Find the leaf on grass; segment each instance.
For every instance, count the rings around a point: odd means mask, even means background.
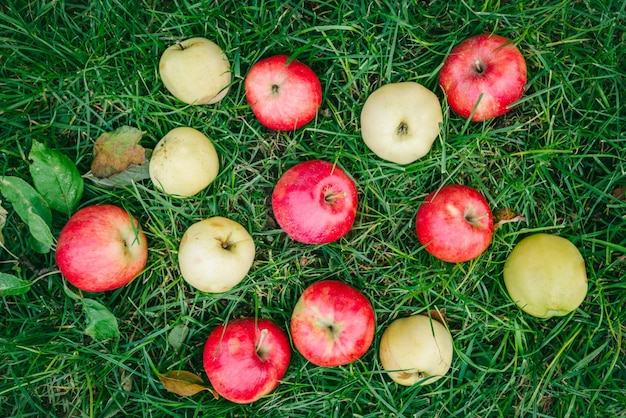
[[[623,187],[617,187],[613,192],[613,197],[615,197],[617,199],[622,201],[626,201],[626,186],[621,186]]]
[[[94,157],[91,167],[91,173],[98,178],[108,178],[116,174],[122,173],[132,166],[143,165],[146,161],[145,151],[143,147],[138,144],[142,136],[142,132],[134,127],[127,126],[123,126],[113,131],[103,133],[96,141],[94,145]]]
[[[36,189],[43,197],[52,209],[68,215],[76,208],[82,196],[84,187],[84,182],[76,166],[72,160],[65,155],[58,151],[50,149],[35,140],[33,142],[29,157],[32,162],[29,168]]]
[[[527,222],[527,219],[520,213],[507,208],[503,208],[501,209],[497,209],[494,213],[494,228],[497,228],[501,226],[506,223],[519,222]]]
[[[13,275],[4,273],[0,273],[0,297],[19,295],[27,293],[30,289],[31,283],[25,280],[23,280]]]
[[[120,187],[127,186],[145,179],[149,179],[150,177],[148,164],[133,166],[120,173],[107,178],[100,178],[95,176],[91,171],[85,174],[83,177],[102,187],[109,188]]]
[[[33,248],[40,253],[48,253],[53,243],[53,236],[50,230],[51,221],[52,217],[50,209],[47,203],[44,199],[30,184],[18,177],[6,176],[0,179],[0,190],[6,199],[12,204],[15,211],[21,219],[29,228],[31,234],[35,240],[33,244]]]
[[[168,335],[168,341],[170,345],[174,348],[174,350],[178,351],[184,342],[187,337],[189,333],[189,329],[186,325],[182,324],[176,326],[172,329]]]
[[[171,370],[164,374],[158,374],[159,379],[168,392],[174,393],[183,396],[192,396],[204,390],[209,391],[216,399],[220,398],[216,391],[204,385],[202,378],[190,372],[182,370]]]
[[[87,318],[87,323],[84,332],[91,337],[97,340],[103,340],[116,337],[120,335],[117,320],[107,307],[92,299],[84,298],[82,300],[83,310]]]
[[[3,244],[5,243],[3,232],[3,229],[6,224],[6,220],[8,213],[6,209],[1,205],[1,200],[0,202],[0,243]]]

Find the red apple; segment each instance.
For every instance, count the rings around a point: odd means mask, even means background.
[[[233,402],[244,404],[253,402],[270,393],[276,388],[287,370],[291,356],[289,340],[285,332],[269,319],[241,318],[232,320],[214,329],[209,336],[205,344],[203,355],[204,368],[213,387],[221,396]]]
[[[315,283],[306,288],[296,304],[292,315],[290,327],[293,343],[302,356],[315,365],[329,367],[344,365],[356,360],[365,354],[373,341],[375,325],[375,315],[372,305],[364,295],[356,289],[345,283],[335,280],[323,280]]]
[[[419,207],[416,217],[416,231],[418,239],[428,252],[439,259],[449,262],[463,262],[477,257],[488,247],[491,241],[493,230],[493,218],[491,210],[485,198],[477,191],[471,187],[460,185],[447,185],[427,196],[423,204]]]
[[[295,59],[290,61],[288,56],[280,55],[264,59],[257,62],[252,66],[244,82],[245,94],[253,112],[260,122],[268,128],[276,130],[292,130],[300,128],[311,121],[315,116],[321,104],[322,98],[321,84],[317,76],[311,68]]]
[[[124,209],[110,204],[88,206],[76,212],[69,220],[59,235],[56,251],[56,262],[63,276],[76,287],[85,291],[96,292],[116,289],[127,284],[141,272],[146,264],[148,253],[147,240],[137,220]]]
[[[467,39],[454,47],[442,67],[439,76],[439,83],[447,97],[448,102],[453,111],[465,118],[469,118],[473,110],[472,121],[483,121],[505,114],[511,109],[510,105],[522,97],[527,78],[527,72],[525,60],[518,48],[507,39],[497,35],[482,34]]]
[[[343,236],[351,229],[356,215],[357,203],[357,192],[355,183],[344,171],[334,164],[321,160],[313,160],[298,164],[285,171],[276,184],[272,196],[272,206],[275,218],[282,229],[293,239],[299,242],[310,244],[322,244],[337,240]]]

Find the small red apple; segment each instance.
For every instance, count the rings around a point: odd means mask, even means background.
[[[293,239],[299,242],[310,244],[323,244],[337,240],[346,234],[351,228],[354,222],[358,203],[356,186],[354,182],[344,171],[334,164],[321,160],[310,160],[296,165],[285,171],[276,184],[272,196],[272,206],[275,218],[282,229]]]
[[[147,240],[137,220],[124,209],[110,204],[85,207],[74,214],[61,231],[57,242],[56,255],[56,262],[63,276],[76,287],[85,291],[96,292],[111,290],[124,286],[137,276],[145,267],[148,254]]]
[[[484,121],[504,114],[511,110],[510,105],[522,97],[527,78],[526,62],[519,49],[506,38],[491,34],[482,34],[467,39],[454,47],[445,61],[439,75],[439,83],[447,97],[448,102],[453,111],[465,118],[469,118],[473,110],[472,121]]]
[[[491,210],[485,198],[477,191],[471,187],[460,185],[447,185],[427,196],[423,204],[419,207],[416,217],[416,233],[420,242],[430,254],[444,261],[451,262],[463,262],[477,257],[488,247],[491,241],[493,230],[493,218]]]
[[[315,116],[321,104],[322,98],[322,93],[320,81],[312,69],[305,64],[294,59],[290,61],[287,55],[278,55],[258,61],[251,68],[244,82],[245,94],[253,112],[261,124],[271,129],[278,130],[292,130],[300,128],[311,121]]]
[[[297,302],[292,315],[290,326],[293,343],[302,356],[315,365],[329,367],[344,365],[356,360],[365,354],[373,341],[375,326],[375,315],[372,305],[364,295],[352,286],[337,280],[323,280],[315,283],[306,288]]]
[[[286,372],[291,356],[289,340],[285,332],[269,319],[241,318],[232,320],[214,329],[209,336],[204,347],[203,358],[204,368],[213,387],[221,396],[235,403],[245,404],[253,402],[270,393],[276,388]]]

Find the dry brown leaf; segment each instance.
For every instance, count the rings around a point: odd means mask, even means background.
[[[614,190],[613,195],[613,197],[617,198],[619,200],[626,201],[626,186],[621,186],[623,187],[618,187]]]
[[[171,370],[163,374],[158,374],[159,379],[163,385],[169,392],[177,394],[181,396],[192,396],[204,390],[208,391],[213,394],[214,398],[218,400],[219,396],[218,393],[214,390],[204,385],[202,378],[193,373],[182,370]]]
[[[95,177],[102,178],[108,178],[112,176],[123,172],[133,166],[142,165],[146,162],[146,153],[144,148],[138,144],[142,136],[142,132],[135,128],[128,126],[123,126],[113,131],[103,133],[96,141],[94,145],[94,158],[91,165],[91,172]]]
[[[507,208],[503,208],[501,209],[497,209],[494,213],[494,228],[497,228],[501,226],[506,223],[517,222],[527,222],[527,219],[520,213]]]

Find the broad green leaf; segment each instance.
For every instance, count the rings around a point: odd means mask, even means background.
[[[45,253],[49,252],[54,242],[54,238],[51,232],[50,228],[40,216],[32,211],[29,207],[27,224],[32,235],[39,245],[33,246],[33,249],[40,253]]]
[[[85,333],[96,340],[103,340],[116,337],[120,335],[117,320],[107,307],[92,299],[84,298],[82,300],[83,310],[87,318]]]
[[[13,275],[8,274],[4,273],[0,273],[0,297],[19,295],[26,293],[29,291],[31,284],[30,282],[21,279]]]
[[[84,182],[76,166],[72,160],[60,152],[56,150],[49,149],[43,144],[33,140],[33,142],[29,158],[32,162],[29,168],[36,189],[45,199],[51,208],[65,214],[70,214],[77,206],[82,196],[84,187]]]
[[[189,329],[186,325],[183,324],[176,326],[172,329],[168,335],[168,342],[174,349],[178,351],[184,342],[187,337],[189,333]]]
[[[213,394],[214,398],[218,400],[219,396],[216,391],[204,385],[202,378],[190,372],[182,370],[171,370],[163,374],[158,374],[159,379],[168,392],[174,393],[181,396],[192,396],[204,390],[208,391]]]
[[[29,213],[34,213],[43,219],[46,224],[50,226],[52,218],[50,209],[46,201],[30,184],[20,178],[11,176],[5,176],[0,179],[0,190],[6,199],[12,204],[14,209],[23,222],[28,223]]]

